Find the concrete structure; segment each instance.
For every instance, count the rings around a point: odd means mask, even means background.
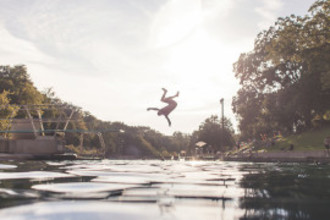
[[[10,139],[14,140],[25,139],[34,139],[40,134],[36,134],[35,135],[34,130],[40,130],[40,126],[37,120],[23,119],[13,119],[11,123],[10,131],[17,131],[17,133],[10,133]],[[33,123],[33,127],[32,125],[31,123]]]
[[[258,152],[244,153],[239,153],[235,155],[229,155],[225,156],[224,160],[243,161],[267,162],[281,161],[286,162],[312,162],[316,161],[325,162],[329,162],[330,160],[330,156],[328,151],[326,150],[314,150],[310,151],[296,151],[274,152],[264,152],[256,153]]]
[[[106,149],[102,133],[106,130],[98,131],[96,130],[92,131],[80,129],[68,129],[70,122],[73,123],[80,120],[76,113],[80,110],[77,108],[59,104],[33,104],[31,105],[13,105],[12,111],[8,116],[8,105],[0,105],[0,115],[4,115],[4,118],[0,118],[0,124],[3,130],[0,130],[0,159],[73,159],[77,159],[75,154],[66,154],[65,149],[65,137],[66,133],[76,133],[80,134],[80,148],[83,144],[83,135],[90,133],[96,134],[99,138],[100,143],[103,149]],[[108,130],[105,132],[125,132],[122,130]],[[45,115],[51,118],[42,119]]]
[[[64,153],[64,148],[63,143],[52,136],[47,136],[43,137],[41,136],[34,139],[9,140],[8,141],[8,152],[6,153],[21,154],[45,155],[58,154]]]
[[[15,109],[11,114],[11,118],[1,118],[0,120],[5,122],[6,126],[5,130],[1,130],[0,139],[0,158],[15,158],[15,154],[19,158],[29,158],[50,158],[55,155],[60,155],[65,153],[65,144],[64,133],[67,129],[69,123],[76,109],[68,109],[61,105],[15,105]],[[44,120],[42,117],[42,113],[44,113],[49,110],[57,113],[56,119],[50,119]],[[55,127],[55,129],[45,130],[43,126],[50,127]],[[7,106],[0,106],[0,114],[2,109],[6,109]],[[69,116],[65,113],[69,111]],[[65,127],[60,130],[59,127]],[[16,114],[19,118],[15,118]]]
[[[19,154],[28,154],[42,156],[40,155],[45,155],[60,154],[64,153],[64,139],[61,137],[55,135],[43,136],[42,137],[41,132],[33,132],[39,130],[40,126],[37,126],[33,129],[30,119],[21,119],[13,121],[11,129],[10,134],[6,135],[8,137],[0,137],[0,153]],[[35,131],[34,129],[39,129]]]

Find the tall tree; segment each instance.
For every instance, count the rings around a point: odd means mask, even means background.
[[[4,92],[0,93],[0,119],[4,119],[2,120],[0,120],[0,130],[4,130],[8,129],[10,125],[10,121],[9,119],[16,116],[17,112],[16,110],[19,109],[14,106],[8,105],[10,102],[8,95],[9,93],[6,91],[2,91]]]
[[[234,140],[233,136],[234,132],[232,125],[229,119],[225,118],[224,121],[224,128],[223,130],[222,125],[220,120],[217,116],[213,115],[212,115],[203,122],[200,126],[197,135],[198,133],[198,139],[199,141],[203,141],[210,145],[215,149],[213,150],[221,151],[225,151],[226,147],[230,147],[234,146]]]
[[[291,132],[293,127],[310,128],[314,118],[324,115],[330,106],[330,89],[328,80],[330,76],[329,67],[330,54],[329,35],[329,1],[319,0],[314,3],[310,9],[310,15],[302,17],[292,15],[288,17],[278,19],[274,26],[263,32],[258,35],[255,41],[254,50],[249,53],[242,54],[234,65],[235,76],[240,79],[240,83],[242,87],[233,99],[233,109],[240,119],[240,126],[243,136],[257,136],[260,131],[272,132],[272,130],[280,129],[284,131]]]
[[[45,97],[42,93],[37,90],[30,78],[24,65],[18,65],[13,67],[7,66],[0,66],[0,93],[6,90],[10,92],[8,96],[10,100],[10,103],[17,104],[39,104],[43,103]]]

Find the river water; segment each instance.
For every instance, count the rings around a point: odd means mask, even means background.
[[[96,160],[93,161],[0,161],[0,219],[34,219],[66,219],[90,219],[94,220],[103,219],[139,220],[170,219],[186,220],[203,219],[292,219],[330,219],[330,165],[284,163],[254,163],[207,161],[172,161],[132,160],[128,161],[118,160]]]

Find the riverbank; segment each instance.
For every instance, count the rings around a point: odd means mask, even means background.
[[[240,153],[233,155],[228,155],[223,158],[223,160],[228,161],[240,161],[263,162],[314,162],[329,163],[330,159],[329,152],[325,150],[316,150],[312,151],[293,151],[271,152],[260,152],[244,153]]]
[[[330,152],[326,150],[323,143],[324,139],[330,135],[330,126],[319,128],[283,137],[282,135],[271,137],[261,140],[255,140],[248,143],[243,143],[238,149],[228,152],[224,155],[223,159],[229,161],[240,161],[263,162],[325,162],[330,163]]]

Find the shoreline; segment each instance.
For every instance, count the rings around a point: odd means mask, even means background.
[[[204,156],[198,158],[194,157],[187,157],[180,159],[188,161],[193,160],[199,160],[204,161],[211,160],[247,162],[286,162],[319,163],[330,163],[330,153],[325,150],[316,150],[312,151],[292,151],[270,152],[256,153],[258,152],[248,153],[242,153],[220,157],[212,156],[214,157],[202,157]],[[100,158],[90,157],[81,157],[74,154],[52,155],[37,155],[39,156],[28,154],[6,154],[0,153],[0,160],[85,160],[100,160]],[[101,159],[120,160],[158,160],[168,160],[163,158],[149,158],[144,157],[140,158],[136,157],[112,157],[108,158],[103,158]]]
[[[325,150],[314,150],[312,151],[287,151],[277,152],[249,153],[233,155],[231,155],[223,157],[224,162],[225,161],[234,161],[257,162],[310,162],[329,163],[330,161],[330,153]]]

